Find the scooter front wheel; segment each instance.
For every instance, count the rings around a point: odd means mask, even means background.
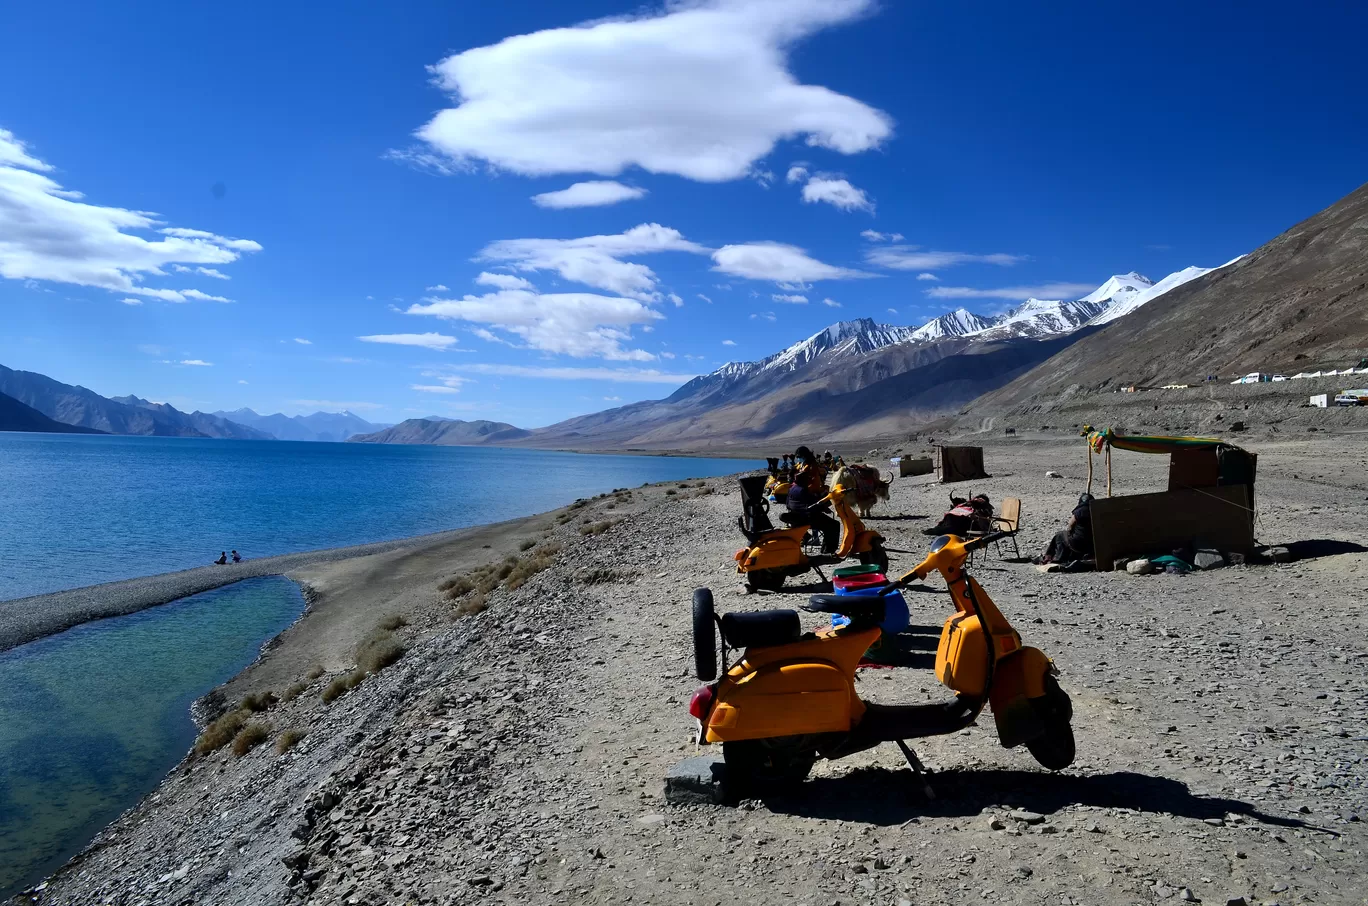
[[[1028,750],[1041,765],[1052,771],[1059,771],[1071,765],[1076,755],[1075,742],[1071,724],[1072,706],[1070,699],[1052,675],[1044,679],[1045,695],[1035,703],[1045,729],[1042,734],[1025,743]]]
[[[745,573],[745,581],[748,588],[752,590],[779,591],[785,583],[786,573],[778,569],[757,569]]]
[[[817,758],[816,744],[812,736],[791,736],[765,739],[724,742],[722,746],[726,767],[725,784],[731,795],[737,798],[747,798],[753,794],[766,792],[801,783],[807,777]]]

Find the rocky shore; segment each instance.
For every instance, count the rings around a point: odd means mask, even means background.
[[[1039,573],[1027,564],[988,559],[975,573],[1027,640],[1056,658],[1074,703],[1079,759],[1063,774],[1046,774],[1022,750],[1002,750],[988,724],[918,746],[938,795],[928,801],[891,747],[820,765],[796,794],[732,806],[667,804],[662,781],[672,764],[695,753],[685,702],[693,688],[688,603],[693,587],[713,587],[721,610],[792,606],[816,584],[775,595],[743,596],[731,568],[738,500],[732,480],[693,481],[619,492],[529,521],[491,541],[456,540],[302,567],[290,573],[313,589],[309,613],[253,667],[210,699],[213,710],[230,712],[249,695],[259,745],[231,744],[187,757],[154,793],[100,834],[86,851],[18,902],[44,904],[318,904],[627,903],[1133,904],[1154,902],[1363,904],[1368,806],[1368,551],[1368,484],[1353,437],[1259,445],[1259,540],[1271,544],[1316,541],[1291,565],[1233,567],[1185,576]],[[1042,548],[1081,489],[1086,460],[1080,442],[990,446],[987,480],[952,488],[1024,499],[1023,552]],[[920,550],[950,491],[927,477],[900,479],[872,522],[895,548]],[[925,666],[861,672],[862,693],[875,701],[914,702],[946,695]],[[1165,458],[1117,455],[1118,494],[1163,487]],[[913,641],[932,646],[949,598],[913,594]]]

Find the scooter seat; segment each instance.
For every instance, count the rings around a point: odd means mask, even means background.
[[[882,596],[870,594],[862,595],[812,595],[805,607],[808,611],[843,615],[849,618],[851,629],[863,629],[881,625],[886,614],[886,601]]]
[[[723,638],[731,648],[743,648],[773,646],[791,643],[799,640],[802,634],[801,624],[798,613],[792,609],[774,610],[723,614],[720,621]]]

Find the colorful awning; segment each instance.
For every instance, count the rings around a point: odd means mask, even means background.
[[[1220,439],[1212,438],[1169,436],[1138,436],[1117,434],[1110,428],[1099,430],[1085,425],[1081,434],[1094,452],[1101,453],[1107,446],[1135,452],[1159,454],[1167,454],[1179,449],[1208,449],[1224,444]]]

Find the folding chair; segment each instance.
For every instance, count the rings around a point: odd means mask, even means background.
[[[1021,559],[1016,537],[1021,521],[1021,500],[1017,498],[1004,498],[999,513],[987,518],[975,520],[975,524],[970,527],[969,537],[979,537],[994,532],[1006,532],[1006,537],[996,541],[994,545],[1001,560],[1003,556],[1003,543],[1010,542],[1014,559]]]

